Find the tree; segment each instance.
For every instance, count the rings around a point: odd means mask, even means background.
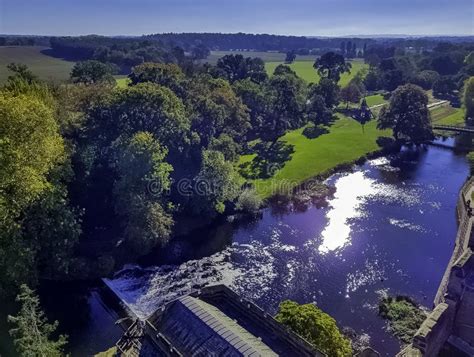
[[[453,93],[457,88],[456,82],[454,81],[452,77],[446,76],[444,76],[435,81],[433,85],[433,95],[438,98],[449,98],[453,96],[454,95]]]
[[[142,83],[113,92],[110,98],[105,98],[92,108],[89,113],[91,124],[89,129],[94,139],[99,141],[102,146],[107,147],[120,136],[130,137],[137,132],[144,131],[152,133],[155,138],[173,152],[183,145],[190,128],[190,120],[185,114],[185,108],[183,102],[168,88],[150,82]]]
[[[271,105],[267,114],[264,119],[264,130],[261,134],[263,140],[274,142],[289,129],[297,128],[305,123],[305,109],[307,94],[306,89],[306,85],[303,80],[292,73],[274,75],[269,81],[268,88],[271,98]]]
[[[339,104],[339,100],[340,90],[338,84],[331,80],[327,78],[321,78],[318,84],[314,85],[310,89],[311,95],[319,95],[324,98],[324,101],[327,108],[331,109],[335,108]]]
[[[290,64],[294,62],[296,58],[296,52],[293,50],[286,53],[286,55],[285,63],[286,63]]]
[[[380,89],[381,87],[382,79],[379,70],[375,68],[371,68],[366,75],[364,80],[364,84],[367,90],[371,91],[375,91]]]
[[[433,135],[428,107],[428,98],[423,89],[415,85],[407,84],[396,89],[392,94],[389,105],[383,107],[379,116],[378,129],[392,129],[395,140],[403,140],[419,144],[432,139]]]
[[[437,71],[426,70],[417,74],[412,80],[413,84],[419,85],[421,87],[426,90],[428,90],[432,89],[434,84],[440,77],[439,73],[435,72]]]
[[[249,111],[251,128],[250,127],[248,135],[252,139],[260,137],[262,132],[268,130],[265,126],[265,118],[270,111],[273,98],[271,94],[271,91],[266,83],[260,84],[253,82],[249,78],[235,82],[233,86],[235,92],[242,100],[244,104],[248,107]]]
[[[118,159],[116,163],[118,171],[118,180],[114,183],[115,208],[117,213],[121,216],[124,227],[124,236],[127,243],[139,253],[145,253],[158,244],[165,245],[170,237],[173,220],[163,207],[166,206],[165,194],[169,191],[171,185],[170,176],[173,167],[164,161],[168,151],[161,146],[151,133],[145,132],[138,132],[130,138],[118,144]]]
[[[61,334],[56,341],[52,337],[58,326],[57,320],[53,324],[49,324],[44,313],[41,309],[39,299],[34,292],[26,285],[20,286],[20,292],[16,300],[21,304],[21,308],[17,316],[9,316],[8,321],[15,326],[9,332],[13,336],[15,345],[18,352],[21,356],[30,357],[44,356],[53,357],[59,357],[64,356],[64,347],[67,343],[67,337]]]
[[[114,71],[111,66],[95,60],[89,60],[87,61],[79,62],[75,64],[72,70],[70,75],[71,79],[74,83],[95,84],[100,83],[114,83],[115,81],[112,75]]]
[[[465,115],[466,120],[470,119],[474,119],[474,77],[470,77],[465,83],[464,87],[463,102],[464,105],[466,110]]]
[[[12,72],[12,75],[8,77],[8,80],[11,81],[16,77],[24,81],[29,85],[33,84],[33,83],[38,81],[38,77],[35,75],[33,73],[26,65],[22,64],[11,63],[7,65],[7,69]]]
[[[313,66],[318,72],[322,76],[337,82],[339,81],[341,74],[346,72],[350,73],[351,65],[350,63],[346,62],[343,56],[339,54],[332,52],[327,52],[315,61]]]
[[[255,82],[260,83],[266,80],[268,76],[267,75],[264,62],[259,58],[249,58],[251,57],[244,58],[241,54],[235,55],[226,55],[219,59],[216,66],[225,73],[225,77],[229,82],[233,83],[236,81],[248,78]]]
[[[193,60],[197,60],[206,59],[210,54],[210,50],[205,45],[201,44],[198,45],[193,47],[191,51]]]
[[[189,89],[187,103],[190,110],[192,122],[191,129],[200,140],[201,145],[205,147],[208,146],[212,138],[217,138],[222,134],[226,134],[239,144],[243,141],[250,126],[248,111],[242,101],[234,92],[228,82],[222,79],[214,79],[207,77],[201,77],[198,81],[194,82]]]
[[[347,338],[342,335],[337,326],[335,321],[332,317],[325,313],[313,304],[305,304],[301,305],[292,301],[286,300],[281,303],[275,319],[289,328],[304,338],[328,356],[341,357],[347,357],[352,355],[352,350],[350,342]]]
[[[195,198],[194,203],[196,212],[202,213],[206,213],[211,216],[224,213],[226,207],[226,203],[235,199],[239,193],[240,186],[238,182],[238,175],[235,171],[234,166],[229,162],[225,160],[224,156],[221,152],[212,150],[205,150],[202,152],[201,167],[199,172],[195,179]]]
[[[144,63],[132,68],[132,71],[128,77],[133,85],[140,83],[150,82],[165,86],[176,91],[180,84],[184,79],[184,74],[179,66],[175,64],[151,63]]]
[[[346,102],[346,108],[348,108],[349,104],[349,102],[354,103],[359,103],[361,97],[361,93],[358,87],[354,84],[350,84],[345,87],[342,88],[340,92],[341,99]]]
[[[308,120],[312,122],[316,125],[328,125],[331,123],[333,115],[332,110],[327,107],[324,99],[325,98],[318,94],[315,93],[310,97],[307,109],[308,116]]]

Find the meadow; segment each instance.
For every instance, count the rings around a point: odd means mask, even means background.
[[[226,55],[240,54],[246,57],[261,58],[265,62],[284,62],[286,55],[285,53],[277,52],[248,51],[211,51],[210,56],[204,61],[214,65],[217,63],[218,59]],[[314,55],[300,56],[298,55],[296,61],[305,61],[314,63],[316,56]]]
[[[300,77],[309,83],[315,83],[319,81],[320,77],[316,70],[313,68],[314,58],[313,56],[312,61],[302,60],[297,59],[296,61],[289,65],[298,75]],[[359,60],[351,60],[352,68],[350,73],[344,73],[339,81],[339,85],[343,87],[347,85],[357,72],[368,67],[363,61]],[[284,64],[284,61],[272,62],[266,62],[265,65],[266,70],[269,75],[272,75],[276,67],[281,64]]]
[[[13,47],[0,47],[0,83],[4,83],[9,76],[9,72],[6,66],[13,62],[26,65],[41,79],[45,80],[62,81],[68,79],[74,63],[66,61],[46,55],[42,51],[47,50],[47,47],[31,46],[17,46]]]
[[[390,131],[382,131],[377,129],[375,119],[366,124],[364,128],[356,121],[337,113],[338,118],[328,130],[329,132],[313,139],[307,137],[303,134],[304,128],[291,131],[281,137],[279,141],[293,148],[293,153],[288,161],[271,178],[261,178],[248,181],[254,184],[261,198],[267,198],[278,192],[281,187],[287,189],[295,187],[307,180],[330,170],[339,165],[352,162],[368,154],[380,150],[376,141],[379,136],[390,136]],[[256,158],[256,154],[250,154],[240,157],[239,166],[243,167]]]

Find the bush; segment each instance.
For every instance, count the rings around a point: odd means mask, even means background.
[[[262,206],[263,203],[262,200],[254,188],[247,188],[242,191],[236,203],[236,210],[241,211],[247,213],[253,214],[257,213]]]
[[[335,357],[344,357],[352,355],[351,343],[346,337],[342,335],[338,328],[334,319],[329,315],[325,313],[313,304],[308,304],[300,305],[295,302],[287,300],[281,303],[277,315],[275,316],[276,320],[285,325],[308,341],[328,356]]]
[[[383,299],[379,305],[379,312],[380,316],[389,321],[390,328],[393,334],[403,342],[405,343],[409,343],[414,335],[426,318],[426,314],[421,309],[414,301],[407,297],[401,296],[397,296],[396,298],[388,297]]]

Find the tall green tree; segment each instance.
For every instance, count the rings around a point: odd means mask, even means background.
[[[90,60],[86,61],[75,63],[70,75],[72,81],[76,83],[92,84],[103,83],[114,83],[115,81],[113,77],[114,71],[113,67],[111,66],[95,60]]]
[[[332,317],[325,313],[313,304],[305,304],[301,305],[295,302],[287,300],[282,302],[279,307],[279,311],[275,317],[277,321],[283,324],[304,338],[328,356],[341,357],[347,357],[352,356],[352,351],[350,341],[342,335],[337,326],[335,321]]]
[[[172,150],[177,150],[183,145],[190,127],[190,121],[186,114],[183,102],[168,88],[149,82],[139,84],[123,89],[114,91],[110,98],[106,98],[91,109],[88,114],[90,122],[89,129],[92,135],[106,147],[119,137],[130,137],[136,133],[142,131],[150,132],[162,144]]]
[[[361,93],[357,85],[353,84],[350,84],[345,87],[341,89],[340,94],[341,98],[345,103],[346,101],[346,108],[348,108],[350,102],[351,103],[359,103],[359,102],[361,98]]]
[[[248,78],[255,82],[260,83],[267,79],[267,74],[263,60],[259,58],[249,58],[251,57],[244,58],[244,56],[239,54],[235,55],[226,55],[219,59],[217,63],[217,68],[223,71],[227,80],[232,83],[236,81]]]
[[[35,292],[26,285],[22,285],[17,300],[22,306],[17,316],[9,316],[8,320],[15,327],[10,330],[10,333],[14,339],[15,346],[19,354],[23,357],[60,357],[65,355],[64,348],[67,343],[67,336],[61,335],[56,339],[53,338],[59,323],[56,320],[53,324],[48,323],[44,313],[41,309],[39,299]]]
[[[349,62],[346,62],[343,55],[332,52],[327,52],[316,60],[313,66],[321,76],[332,80],[338,82],[340,78],[341,74],[346,72],[350,73],[351,65]]]
[[[224,156],[221,152],[212,150],[204,150],[202,153],[201,168],[195,179],[194,192],[195,197],[194,202],[196,211],[201,214],[206,213],[211,216],[215,216],[217,214],[221,214],[225,211],[227,203],[232,201],[238,196],[240,187],[238,175],[236,172],[232,163],[225,160]]]
[[[128,77],[133,85],[140,83],[151,82],[167,87],[175,91],[181,84],[185,77],[184,74],[179,66],[175,64],[153,63],[144,63],[132,68],[132,71]]]
[[[408,84],[396,89],[392,94],[389,105],[383,107],[379,115],[378,124],[378,129],[392,129],[393,133],[395,139],[420,144],[433,138],[433,133],[431,125],[430,114],[428,108],[428,98],[424,90],[416,85]]]
[[[116,165],[118,170],[118,178],[114,186],[115,204],[117,213],[122,218],[125,240],[138,253],[144,254],[157,244],[165,245],[170,238],[173,221],[172,217],[167,210],[167,204],[166,195],[171,186],[170,175],[173,166],[165,162],[167,152],[153,136],[150,132],[138,132],[129,139],[125,139],[123,143],[118,144],[118,152]]]

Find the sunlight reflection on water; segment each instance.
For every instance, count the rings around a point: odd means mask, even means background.
[[[365,201],[367,197],[378,192],[376,181],[368,177],[361,171],[341,176],[335,183],[336,191],[333,199],[329,200],[329,210],[327,214],[328,223],[321,235],[322,239],[322,243],[319,248],[319,252],[323,254],[341,248],[350,242],[351,224],[350,220],[356,218],[361,217],[362,213],[360,209],[361,205]]]

